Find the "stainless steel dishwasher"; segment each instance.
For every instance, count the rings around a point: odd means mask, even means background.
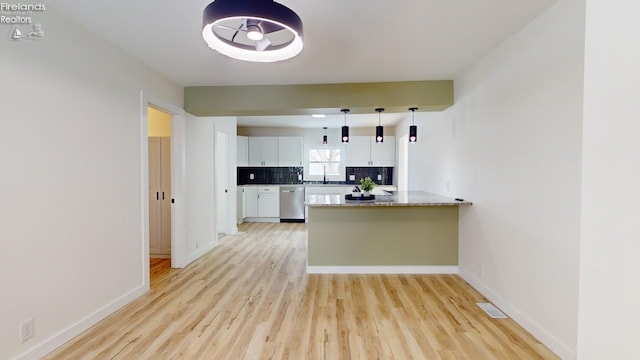
[[[305,191],[303,186],[280,186],[280,222],[305,222],[305,210],[304,206],[305,196]]]

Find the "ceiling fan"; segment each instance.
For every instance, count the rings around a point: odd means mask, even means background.
[[[216,0],[205,8],[203,18],[203,37],[210,47],[228,56],[241,60],[263,62],[270,62],[288,59],[298,54],[302,49],[302,22],[295,12],[284,6],[271,0]]]

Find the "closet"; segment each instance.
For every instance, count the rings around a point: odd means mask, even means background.
[[[152,136],[148,138],[149,172],[149,246],[150,256],[155,257],[168,257],[171,253],[171,173],[170,150],[170,137],[156,137]]]

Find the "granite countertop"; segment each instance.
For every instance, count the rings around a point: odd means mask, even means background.
[[[330,183],[325,184],[321,183],[307,183],[285,184],[251,184],[237,185],[238,187],[245,186],[292,186],[315,187],[352,187],[361,184],[351,183],[353,184],[345,183]],[[396,185],[379,185],[375,186],[383,189],[388,188],[396,188]]]
[[[304,204],[311,207],[370,207],[385,206],[389,207],[412,206],[446,206],[473,205],[468,201],[457,201],[456,199],[422,191],[384,191],[385,195],[376,194],[375,200],[345,200],[344,195],[311,194],[307,194],[307,202]]]

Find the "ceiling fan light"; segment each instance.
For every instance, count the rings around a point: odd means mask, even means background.
[[[261,29],[256,25],[251,25],[247,27],[248,29],[247,36],[250,40],[259,41],[263,39],[264,35]]]
[[[254,0],[250,1],[228,0],[216,0],[205,7],[203,14],[202,36],[209,47],[231,58],[253,62],[274,62],[289,59],[299,54],[303,48],[303,30],[301,18],[290,9],[283,5],[270,0]],[[261,31],[263,37],[257,41],[254,47],[232,41],[235,36],[229,39],[219,35],[213,28],[219,27],[229,29],[225,24],[229,21],[246,21],[246,27],[263,22],[267,22],[288,32],[292,38],[286,42],[272,45],[268,38],[264,35],[269,31]],[[249,29],[237,30],[248,33],[244,36],[250,36],[254,37],[258,34],[249,35]]]

